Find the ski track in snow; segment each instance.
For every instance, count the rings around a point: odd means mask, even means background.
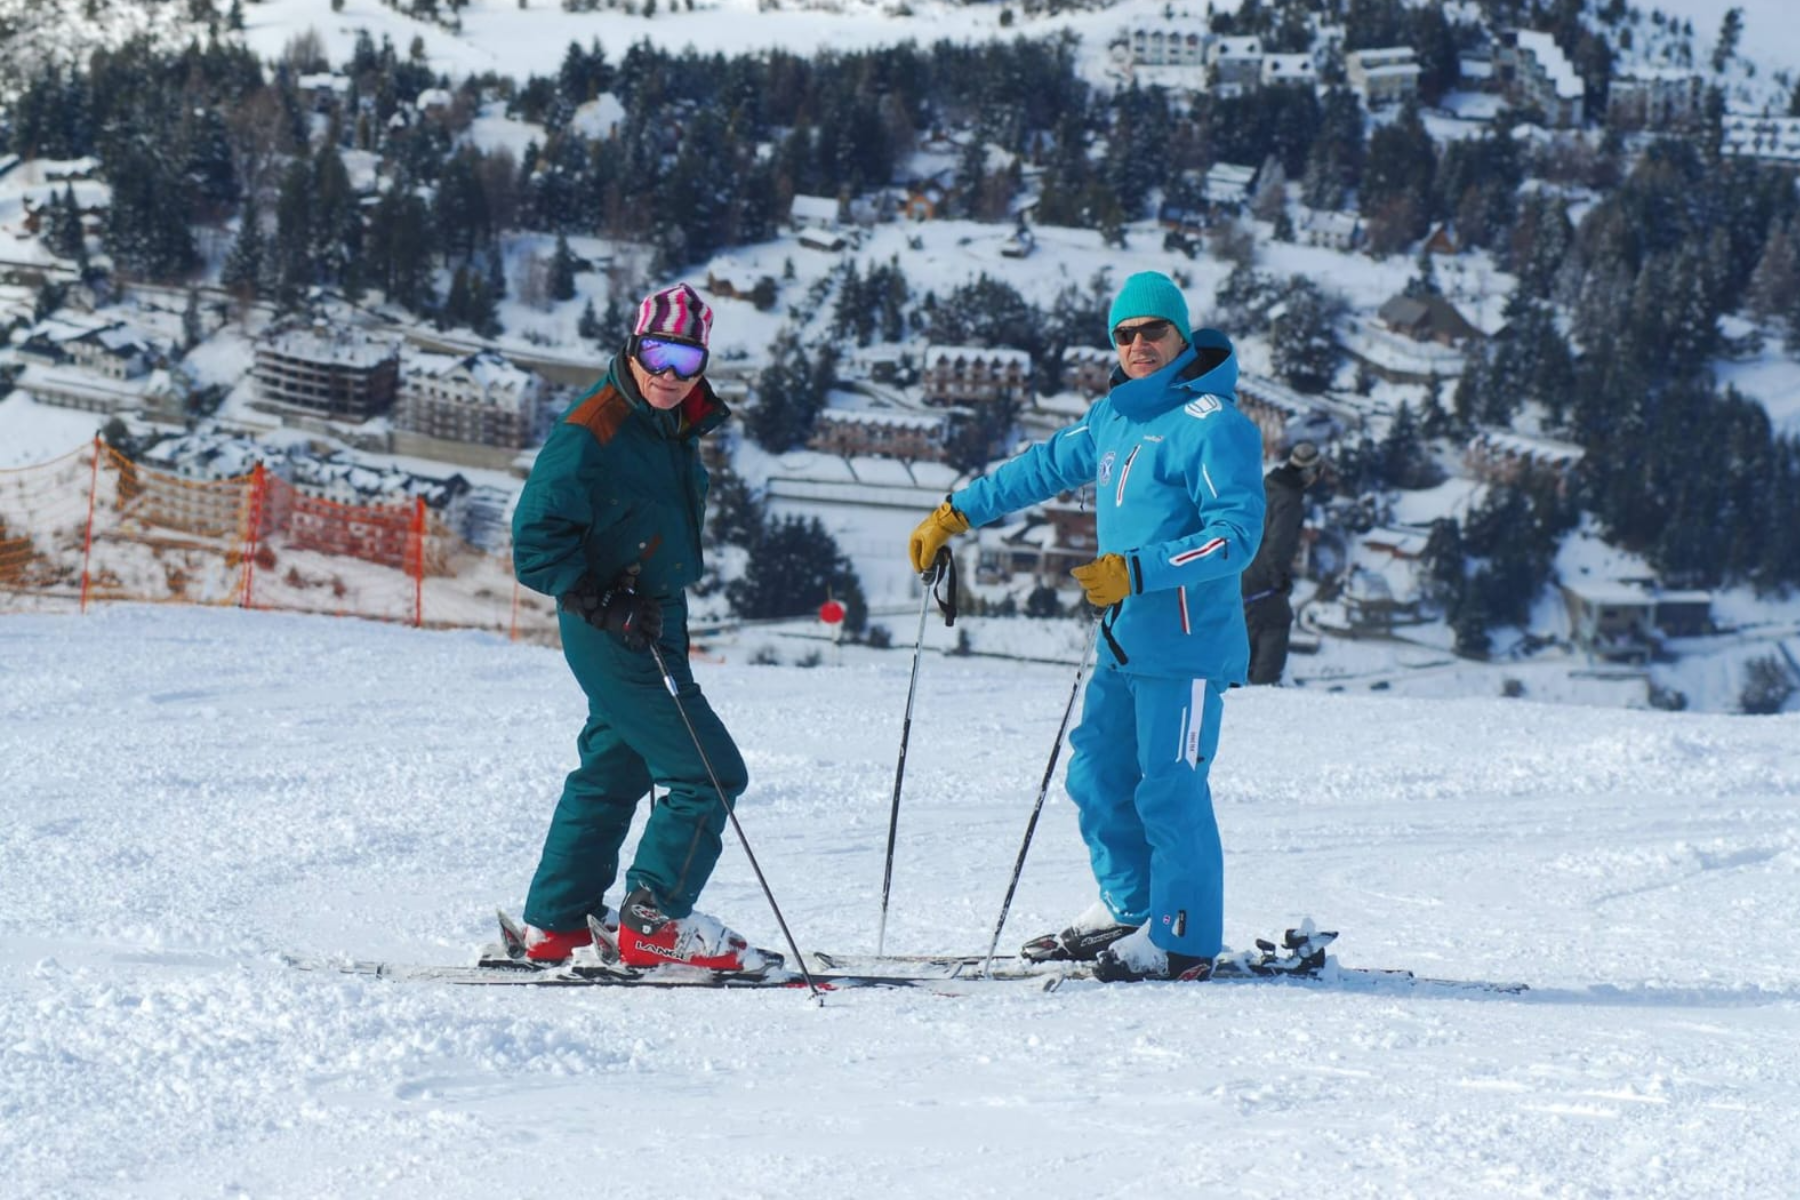
[[[889,992],[834,995],[817,1008],[803,994],[461,989],[287,970],[280,952],[460,963],[491,936],[495,905],[517,911],[576,732],[582,701],[557,654],[488,637],[246,612],[117,607],[73,617],[0,616],[0,1073],[0,1196],[566,1196],[571,1181],[695,1196],[792,1196],[797,1188],[879,1196],[1789,1196],[1800,1144],[1800,971],[1784,948],[1800,889],[1800,720],[1616,711],[1492,700],[1422,701],[1264,689],[1232,692],[1213,782],[1228,856],[1227,940],[1239,946],[1308,915],[1335,929],[1342,963],[1530,983],[1523,997],[1261,985],[1068,985],[952,998]],[[739,816],[803,949],[871,951],[910,648],[813,669],[745,665],[696,667],[744,750],[754,778]],[[920,674],[886,941],[895,952],[984,951],[1073,676],[1069,669],[926,656]],[[1092,898],[1071,806],[1053,787],[1001,945],[1059,925]],[[767,945],[780,935],[731,834],[703,906]]]

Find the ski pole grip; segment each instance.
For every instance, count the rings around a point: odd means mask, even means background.
[[[947,545],[939,548],[926,582],[927,588],[932,594],[947,627],[953,627],[957,614],[957,578],[955,561]]]
[[[927,569],[920,573],[921,582],[928,588],[935,584],[948,567],[951,555],[947,546],[941,546]]]

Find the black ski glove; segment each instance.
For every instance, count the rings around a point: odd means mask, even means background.
[[[597,628],[617,636],[629,650],[641,652],[661,636],[662,628],[662,610],[655,598],[634,590],[639,568],[635,566],[623,573],[609,586],[603,589],[589,576],[585,576],[561,598],[564,607]]]

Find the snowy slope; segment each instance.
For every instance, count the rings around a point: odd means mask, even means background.
[[[883,992],[835,996],[820,1010],[793,993],[467,992],[289,972],[280,951],[460,962],[489,936],[493,906],[518,907],[576,730],[581,699],[556,654],[480,636],[231,611],[106,608],[86,617],[0,616],[0,1175],[0,1196],[557,1197],[599,1189],[691,1196],[1748,1196],[1791,1195],[1800,1132],[1800,968],[1785,948],[1800,893],[1800,717],[1736,718],[1277,690],[1233,693],[1215,785],[1229,859],[1228,940],[1237,944],[1308,914],[1343,929],[1342,962],[1530,982],[1524,997],[1464,999],[1259,986],[1094,985],[952,1000]],[[754,781],[739,814],[802,946],[857,952],[873,944],[889,794],[911,653],[845,652],[841,667],[756,667],[731,646],[699,677],[744,746]],[[922,664],[887,942],[895,950],[978,950],[987,942],[1073,670],[931,656]],[[1052,794],[1004,943],[1053,927],[1092,898],[1069,804]],[[730,845],[704,904],[765,944],[778,935],[740,851]]]

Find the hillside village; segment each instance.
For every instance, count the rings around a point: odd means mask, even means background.
[[[504,553],[508,506],[552,420],[601,369],[640,290],[673,277],[690,279],[719,311],[711,382],[743,419],[711,449],[715,477],[742,485],[759,522],[817,522],[850,567],[870,621],[901,625],[917,589],[899,554],[909,527],[961,478],[1079,417],[1108,384],[1104,297],[1132,269],[1167,269],[1188,292],[1196,321],[1213,321],[1237,339],[1245,370],[1238,397],[1275,463],[1300,439],[1321,443],[1339,470],[1307,523],[1301,576],[1298,681],[1387,680],[1399,663],[1552,661],[1604,680],[1612,703],[1689,703],[1672,663],[1734,645],[1727,694],[1758,680],[1777,709],[1800,687],[1792,574],[1768,552],[1763,585],[1695,586],[1603,541],[1603,524],[1575,511],[1596,442],[1563,404],[1522,390],[1499,406],[1484,389],[1535,313],[1517,302],[1519,252],[1490,230],[1478,186],[1448,216],[1428,220],[1398,187],[1386,206],[1331,183],[1322,139],[1307,150],[1277,130],[1259,156],[1217,155],[1143,191],[1141,212],[1095,205],[1086,224],[1068,223],[1067,164],[997,144],[990,123],[920,129],[892,177],[830,194],[776,188],[760,236],[693,260],[654,239],[607,236],[574,222],[506,226],[495,218],[462,249],[402,251],[407,223],[424,214],[447,237],[450,172],[419,186],[409,155],[463,156],[477,184],[487,163],[522,161],[542,214],[557,167],[528,168],[575,145],[598,157],[632,137],[619,96],[580,85],[531,114],[515,81],[415,74],[413,95],[363,90],[380,70],[359,42],[359,65],[327,62],[314,36],[277,73],[305,136],[235,183],[251,203],[184,215],[195,237],[179,271],[155,268],[156,250],[125,239],[125,179],[99,155],[53,158],[18,139],[0,159],[0,382],[1,471],[9,432],[66,412],[144,466],[192,480],[238,478],[258,462],[301,498],[378,507],[420,502],[470,546]],[[1414,128],[1445,156],[1506,142],[1563,173],[1526,182],[1527,205],[1560,205],[1567,228],[1604,203],[1607,172],[1677,142],[1786,180],[1776,212],[1793,212],[1800,116],[1742,102],[1745,79],[1693,57],[1694,30],[1638,20],[1641,54],[1612,64],[1601,108],[1576,58],[1595,49],[1490,17],[1492,5],[1439,5],[1443,40],[1348,48],[1339,5],[1279,4],[1265,33],[1238,33],[1170,8],[1133,7],[1088,67],[1117,95],[1286,115],[1299,93],[1369,132],[1369,159]],[[1066,571],[1093,556],[1093,516],[1079,494],[966,540],[964,574],[977,615],[1048,617],[1080,609]],[[1557,534],[1511,617],[1443,585],[1445,519],[1470,536],[1507,495]],[[1762,315],[1729,313],[1706,351],[1751,383],[1795,371],[1778,346],[1783,322],[1800,321],[1800,263]],[[303,187],[355,231],[311,242],[337,265],[282,266],[286,213]],[[1793,467],[1800,403],[1790,383],[1763,403],[1774,451]],[[1514,552],[1498,543],[1453,560],[1468,578]],[[398,567],[404,551],[375,538],[339,551]],[[345,248],[379,239],[384,269],[360,277]],[[168,507],[155,520],[203,533],[222,517]],[[1010,345],[981,314],[1001,312],[1033,337]],[[571,44],[561,83],[603,57]],[[1544,289],[1545,328],[1580,329]],[[732,617],[723,589],[703,602],[719,620]],[[702,118],[677,106],[694,139]],[[726,573],[746,558],[725,547]]]

